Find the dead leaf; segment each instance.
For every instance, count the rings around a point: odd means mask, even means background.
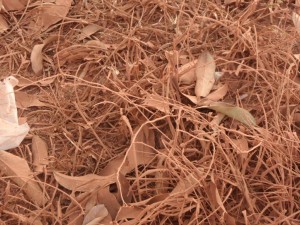
[[[292,12],[292,20],[296,29],[299,34],[300,32],[300,17],[296,12]]]
[[[248,155],[249,151],[248,142],[246,138],[241,138],[239,139],[231,139],[232,143],[236,146],[233,146],[234,148],[237,152],[237,154],[241,154],[244,155],[242,154]]]
[[[20,82],[16,85],[19,87],[24,87],[32,85],[34,82],[29,79],[28,79],[24,77],[21,77],[21,76],[17,78],[19,81]]]
[[[56,180],[59,184],[67,189],[74,191],[80,191],[84,192],[85,191],[89,191],[96,188],[105,187],[111,184],[116,182],[116,175],[114,174],[107,176],[99,176],[94,174],[90,174],[78,177],[65,175],[58,172],[53,172],[54,176]]]
[[[92,40],[88,41],[84,44],[87,46],[99,47],[100,49],[107,50],[111,45],[105,43],[98,40]]]
[[[15,91],[16,101],[17,107],[21,109],[24,109],[35,106],[41,107],[42,106],[46,106],[46,104],[40,101],[39,100],[37,96],[38,95],[31,95],[21,91],[17,91],[16,93]]]
[[[139,207],[135,206],[124,206],[120,208],[116,217],[116,221],[128,220],[129,219],[134,219],[138,218],[141,213],[142,213],[143,209]]]
[[[205,106],[205,107],[216,111],[241,122],[242,123],[248,126],[256,126],[256,122],[254,118],[251,114],[251,113],[246,110],[236,106],[231,105],[227,103],[217,102],[213,102],[215,103],[211,103],[209,106]]]
[[[194,185],[199,183],[199,179],[196,178],[194,174],[189,174],[183,179],[179,180],[179,181],[176,186],[172,191],[171,194],[176,194],[182,192],[191,192]]]
[[[150,125],[144,125],[142,129],[141,130],[138,126],[134,131],[134,137],[130,146],[128,150],[127,160],[128,160],[130,168],[135,168],[139,165],[143,164],[143,165],[147,164],[152,161],[155,155],[152,147],[156,146],[155,145],[155,140],[154,133],[152,129],[150,129]]]
[[[96,225],[100,223],[108,214],[108,212],[104,205],[103,204],[99,204],[91,208],[85,216],[83,221],[82,225],[90,225],[94,224]]]
[[[198,105],[198,100],[196,96],[189,95],[182,93],[185,97],[189,99],[190,101],[196,105],[197,103]]]
[[[76,203],[72,202],[68,207],[66,211],[67,216],[68,214],[69,220],[69,224],[80,225],[83,223],[83,209],[87,212],[91,210],[95,205],[103,204],[107,210],[108,211],[108,215],[104,218],[101,224],[108,224],[114,219],[118,212],[121,206],[113,194],[113,193],[110,192],[109,187],[104,187],[106,188],[101,188],[96,190],[94,189],[90,190],[90,191],[79,194],[76,198]]]
[[[295,113],[293,117],[293,122],[298,123],[296,122],[300,122],[300,111],[299,113]]]
[[[5,10],[9,11],[16,10],[20,10],[24,9],[27,4],[28,0],[2,0],[2,3],[5,9]]]
[[[90,210],[91,208],[97,204],[99,204],[97,201],[97,194],[98,190],[93,189],[88,192],[85,192],[81,193],[75,197],[76,201],[72,201],[69,205],[66,210],[65,215],[68,215],[68,224],[77,225],[82,225],[82,224],[84,217],[84,211],[86,212]]]
[[[101,28],[101,27],[95,24],[91,24],[89,25],[88,25],[81,30],[81,34],[79,36],[79,40],[82,40],[88,37],[89,37],[100,30]]]
[[[225,0],[224,3],[226,5],[233,4],[231,3],[235,3],[239,0]]]
[[[224,220],[226,224],[227,225],[236,225],[236,219],[228,214],[226,211],[224,214]]]
[[[44,86],[48,86],[48,85],[53,83],[55,81],[56,77],[57,76],[51,76],[53,77],[49,77],[39,80],[38,83],[39,85]]]
[[[106,166],[106,167],[99,172],[99,175],[104,176],[112,175],[113,174],[117,173],[118,169],[121,165],[124,160],[125,155],[121,155],[121,156],[115,158],[110,161]],[[125,165],[122,170],[123,173],[126,174],[132,170],[132,168],[127,168],[126,170]]]
[[[114,195],[109,191],[109,187],[105,187],[107,188],[100,189],[98,190],[97,195],[97,203],[100,204],[104,204],[109,213],[109,214],[113,220],[115,219],[118,212],[121,206]]]
[[[126,177],[121,173],[120,173],[118,177],[118,181],[120,181],[116,183],[118,188],[118,190],[115,196],[119,203],[122,204],[122,200],[126,201],[124,202],[126,203],[130,203],[132,198],[132,193],[130,189],[130,184]],[[120,184],[121,187],[119,187]],[[122,193],[120,191],[121,189]]]
[[[218,127],[218,126],[221,122],[225,116],[225,115],[221,113],[217,113],[217,115],[215,115],[213,119],[210,123],[210,125],[214,131],[217,131]]]
[[[229,85],[225,84],[223,85],[216,90],[206,96],[207,97],[203,99],[199,101],[198,100],[198,105],[207,105],[211,103],[212,102],[218,101],[224,98],[228,91],[228,86]]]
[[[35,167],[34,171],[35,170],[37,172],[42,172],[44,171],[44,167],[48,165],[49,164],[48,155],[48,147],[45,141],[38,136],[36,135],[35,134],[32,138],[32,148],[33,160],[33,164]]]
[[[32,70],[33,70],[35,74],[41,74],[43,70],[43,58],[42,51],[45,44],[37,44],[39,45],[35,45],[32,50],[30,59],[31,61]]]
[[[207,52],[205,52],[200,55],[196,67],[196,80],[195,93],[197,97],[205,97],[208,95],[212,88],[215,82],[215,75],[214,75],[216,67],[215,62],[211,54]]]
[[[199,60],[195,60],[190,62],[186,64],[185,64],[178,68],[179,83],[182,84],[191,84],[195,82],[196,80],[196,69],[197,61]]]
[[[147,94],[146,98],[144,102],[144,105],[147,106],[154,108],[164,113],[169,114],[170,114],[169,102],[164,97],[154,94]]]
[[[29,25],[31,25],[33,30],[36,31],[44,31],[50,27],[52,25],[60,21],[65,18],[68,13],[71,6],[72,0],[54,0],[53,3],[46,2],[42,3],[38,7],[34,8],[31,12],[27,14],[27,19],[31,18],[32,24]]]
[[[293,54],[294,57],[298,60],[300,60],[300,54]]]
[[[48,198],[40,187],[37,182],[34,181],[34,179],[33,174],[28,165],[26,160],[23,159],[8,152],[4,151],[0,151],[0,169],[6,176],[10,176],[13,181],[25,192],[28,197],[29,200],[40,206],[42,206],[47,203],[48,199]]]
[[[227,212],[224,206],[219,193],[217,188],[214,182],[209,182],[208,186],[205,189],[209,200],[211,204],[210,204],[213,208],[214,210],[218,208],[219,207],[224,211],[222,212]]]
[[[6,29],[7,31],[9,27],[6,21],[2,15],[0,15],[0,33],[2,33],[6,31]]]

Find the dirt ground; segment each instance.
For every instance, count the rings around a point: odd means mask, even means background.
[[[89,0],[2,0],[0,18],[0,79],[13,75],[19,80],[18,86],[14,87],[20,124],[27,121],[30,131],[19,147],[0,153],[0,224],[32,224],[36,225],[53,224],[89,225],[104,224],[163,224],[286,225],[300,224],[300,83],[299,69],[300,49],[300,1],[270,0]]]

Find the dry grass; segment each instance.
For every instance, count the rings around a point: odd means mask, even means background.
[[[298,70],[298,61],[292,56],[299,53],[299,37],[291,21],[291,9],[286,1],[246,1],[238,5],[232,4],[226,7],[217,0],[154,1],[125,1],[94,0],[90,1],[74,1],[66,19],[52,26],[43,32],[33,32],[28,25],[31,18],[26,16],[38,1],[31,1],[26,10],[4,13],[11,26],[10,30],[1,35],[0,66],[2,78],[12,73],[22,82],[18,89],[35,95],[45,106],[27,108],[19,111],[19,116],[26,117],[31,129],[29,137],[16,149],[9,151],[32,163],[30,135],[38,135],[48,142],[50,163],[43,174],[36,177],[50,197],[50,201],[42,208],[32,204],[22,191],[5,176],[1,177],[1,219],[4,224],[19,224],[30,218],[36,218],[44,224],[75,224],[74,211],[82,222],[87,200],[100,198],[99,202],[104,201],[103,193],[113,193],[119,185],[118,181],[100,190],[96,187],[85,193],[72,192],[59,185],[53,177],[53,171],[78,176],[94,173],[104,175],[103,168],[116,158],[124,158],[127,151],[135,142],[146,145],[156,153],[145,165],[135,164],[135,169],[125,174],[130,184],[128,190],[132,195],[131,200],[119,202],[120,211],[116,220],[121,224],[276,224],[296,225],[300,223],[300,139],[300,129],[295,114],[299,115],[300,89]],[[210,124],[216,112],[197,108],[178,92],[173,78],[177,76],[177,67],[195,59],[206,49],[214,55],[218,70],[225,73],[219,82],[229,86],[229,92],[223,101],[231,102],[251,112],[257,121],[258,127],[249,128],[227,117],[214,132]],[[42,75],[34,75],[30,65],[30,53],[34,45],[51,36],[55,39],[43,49],[44,70]],[[150,94],[155,95],[170,111],[164,112],[145,104],[145,97]],[[88,24],[98,24],[99,32],[79,41],[80,31]],[[91,39],[100,40],[104,45],[100,47],[86,46],[86,42]],[[148,137],[136,141],[137,129],[144,130]],[[107,208],[115,201],[118,197],[113,200],[105,199]],[[190,85],[185,91],[194,90]]]

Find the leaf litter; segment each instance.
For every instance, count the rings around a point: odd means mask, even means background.
[[[300,147],[299,104],[298,63],[296,57],[299,53],[298,8],[291,12],[288,4],[282,0],[270,5],[262,1],[198,1],[194,3],[170,1],[153,6],[152,1],[71,1],[67,0],[45,1],[12,1],[2,0],[4,10],[1,15],[0,69],[3,79],[13,73],[19,80],[16,90],[18,115],[26,120],[32,129],[20,146],[3,153],[1,159],[1,198],[2,206],[1,222],[8,224],[32,223],[41,224],[107,224],[111,222],[122,224],[299,224],[298,181],[299,177]]]

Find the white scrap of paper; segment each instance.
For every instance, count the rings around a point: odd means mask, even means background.
[[[17,147],[22,141],[25,137],[29,131],[29,127],[27,123],[19,125],[18,120],[17,109],[15,100],[15,96],[13,88],[18,84],[18,80],[12,76],[7,77],[7,78],[0,82],[0,150],[6,150]]]

